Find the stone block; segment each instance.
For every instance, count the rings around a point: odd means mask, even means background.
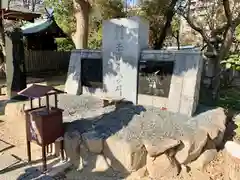
[[[91,132],[87,132],[82,134],[82,138],[86,145],[89,151],[93,153],[101,153],[103,150],[103,141],[101,137],[97,137],[95,132],[93,131],[89,131]]]
[[[96,155],[95,168],[94,166],[93,172],[103,172],[109,170],[111,167],[111,160],[109,158],[103,157],[105,156],[101,154],[97,154],[99,155]]]
[[[66,132],[64,136],[64,150],[65,148],[67,158],[69,159],[71,164],[73,164],[76,168],[80,168],[78,167],[81,166],[81,160],[82,152],[80,156],[81,135],[77,132]]]
[[[130,141],[130,142],[119,138],[114,135],[106,139],[104,144],[104,148],[103,152],[104,156],[110,159],[112,164],[111,163],[112,168],[116,170],[116,171],[125,172],[131,172],[136,171],[142,167],[146,164],[146,158],[147,154],[146,150],[143,145],[139,144],[135,144],[135,143]]]
[[[69,65],[68,71],[67,78],[65,85],[65,92],[67,92],[69,94],[76,95],[80,95],[82,91],[81,80],[81,51],[79,50],[73,50],[71,53]]]
[[[149,156],[151,157],[155,157],[160,155],[168,150],[177,146],[181,143],[180,142],[179,140],[172,139],[165,137],[167,138],[161,138],[153,140],[154,139],[148,140],[143,140],[144,145],[147,151]]]
[[[223,108],[217,108],[212,110],[204,112],[197,116],[190,119],[191,123],[196,122],[198,126],[198,128],[204,130],[209,136],[213,141],[217,147],[220,145],[221,145],[225,131],[226,127],[226,120],[227,118]]]
[[[157,157],[153,157],[147,156],[147,168],[149,175],[149,177],[155,180],[160,180],[163,178],[172,178],[176,177],[179,173],[180,169],[179,166],[174,158],[170,157],[169,157],[165,154],[163,154]]]
[[[210,139],[208,139],[207,143],[201,155],[194,161],[189,165],[191,169],[197,169],[202,171],[205,167],[208,164],[214,159],[217,154],[217,152],[214,142]]]
[[[208,136],[207,132],[204,132],[206,131],[199,129],[195,129],[197,130],[193,133],[195,134],[189,133],[189,134],[187,133],[182,137],[179,139],[182,141],[182,145],[179,147],[175,156],[176,160],[181,164],[187,164],[192,161],[199,157],[201,153],[207,142]]]

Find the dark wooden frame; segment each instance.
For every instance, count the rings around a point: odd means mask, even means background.
[[[3,16],[3,19],[18,21],[19,20],[23,20],[33,22],[34,20],[35,19],[41,17],[41,14],[29,12],[24,12],[8,9],[1,9],[1,19]]]

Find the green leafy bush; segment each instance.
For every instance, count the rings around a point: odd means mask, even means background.
[[[226,68],[229,69],[231,68],[235,70],[240,71],[240,55],[238,54],[233,54],[231,55],[225,60],[220,63],[224,65],[225,65]]]
[[[56,41],[58,49],[58,51],[70,51],[74,49],[75,48],[74,44],[71,39],[65,38],[57,38]]]
[[[235,123],[237,127],[235,130],[235,132],[238,139],[240,136],[240,120],[236,120]]]

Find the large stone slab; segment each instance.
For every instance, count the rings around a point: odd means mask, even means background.
[[[80,95],[82,90],[81,81],[81,51],[75,50],[74,49],[71,53],[69,65],[67,79],[65,85],[65,92],[67,92],[69,94],[76,95]]]
[[[0,167],[0,172],[1,170],[4,174],[4,169],[5,171],[8,167],[9,168],[17,163],[21,162],[19,161],[21,160],[17,159],[11,155],[9,154],[4,154],[0,155],[1,160]]]
[[[11,144],[0,139],[0,153],[1,153],[9,149],[14,147],[15,146]]]
[[[115,96],[122,97],[137,104],[137,94],[138,64],[140,57],[141,50],[148,48],[148,23],[144,21],[138,17],[132,17],[130,18],[112,19],[108,21],[104,21],[103,26],[103,44],[102,48],[103,58],[103,81],[104,85],[103,89],[111,96]]]

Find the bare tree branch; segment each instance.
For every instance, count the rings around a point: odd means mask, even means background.
[[[229,26],[227,23],[225,24],[221,27],[214,30],[213,33],[214,31],[217,35],[220,31],[220,33],[226,30]],[[235,28],[240,24],[240,15],[239,13],[238,17],[237,17],[233,20],[232,21],[232,27]]]
[[[187,21],[191,28],[198,32],[199,33],[200,33],[203,38],[203,40],[207,43],[208,47],[210,47],[213,51],[213,52],[216,56],[217,52],[217,51],[214,46],[210,41],[210,37],[208,37],[208,36],[202,27],[201,27],[195,23],[194,24],[194,20],[191,18],[190,14],[191,10],[190,5],[191,7],[191,0],[188,0],[188,9],[186,13],[186,15],[182,15],[186,21]]]
[[[168,31],[171,26],[171,25],[173,18],[174,14],[175,16],[175,11],[174,9],[178,0],[172,0],[168,8],[168,9],[165,14],[166,20],[165,24],[162,30],[161,29],[161,33],[159,39],[156,43],[155,48],[160,49],[163,47],[163,44],[166,38],[167,34]]]

